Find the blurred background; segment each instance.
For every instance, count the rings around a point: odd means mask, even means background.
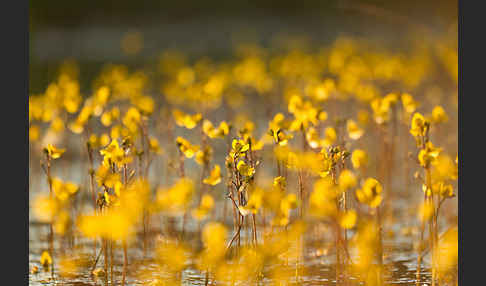
[[[195,57],[206,56],[217,58],[230,56],[235,43],[243,41],[255,42],[266,47],[291,45],[291,42],[282,42],[289,37],[300,39],[299,43],[327,44],[340,35],[373,38],[384,43],[400,47],[411,33],[424,33],[423,37],[437,33],[449,33],[457,35],[457,0],[434,1],[338,0],[309,0],[295,1],[287,0],[275,1],[261,0],[239,1],[211,0],[201,1],[195,0],[161,1],[143,0],[65,1],[61,0],[39,1],[30,0],[29,14],[30,84],[30,93],[41,93],[50,81],[54,80],[59,64],[67,58],[76,59],[82,71],[80,81],[89,83],[99,71],[103,63],[121,63],[136,67],[153,64],[164,49],[177,49]]]

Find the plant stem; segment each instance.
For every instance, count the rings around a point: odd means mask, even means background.
[[[125,284],[126,276],[127,272],[128,260],[127,245],[126,240],[123,240],[122,242],[124,257],[123,269],[122,276],[122,286],[126,285]]]
[[[51,255],[52,260],[51,275],[52,279],[54,276],[54,239],[53,226],[51,221],[49,224],[49,239],[48,237],[49,245],[49,252]],[[52,180],[51,173],[51,158],[48,154],[47,157],[47,170],[46,172],[49,189],[49,196],[52,201],[53,198]]]

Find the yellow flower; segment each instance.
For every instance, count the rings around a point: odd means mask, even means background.
[[[51,223],[55,217],[58,213],[61,207],[59,203],[56,199],[46,196],[42,195],[35,198],[33,203],[32,208],[34,215],[42,222]]]
[[[327,120],[328,116],[327,112],[323,111],[320,111],[318,117],[319,121],[323,121]]]
[[[388,100],[385,100],[385,98],[375,98],[375,99],[371,101],[371,105],[374,115],[375,122],[379,124],[383,124],[389,120],[390,109],[390,105],[393,101],[393,98],[389,98]]]
[[[52,259],[48,251],[43,251],[41,255],[40,262],[41,265],[46,268],[50,266],[49,265],[53,264],[52,263]]]
[[[355,210],[348,210],[340,216],[339,221],[339,223],[343,229],[349,229],[353,228],[356,223],[357,219],[357,214]]]
[[[263,203],[263,199],[264,193],[263,189],[257,188],[255,188],[251,193],[248,200],[247,204],[244,206],[239,206],[238,208],[240,212],[243,216],[245,216],[251,213],[256,214],[261,207]]]
[[[94,93],[94,98],[97,103],[101,105],[103,105],[107,103],[110,96],[110,91],[109,87],[105,86],[101,86],[98,90],[97,88],[95,95]]]
[[[357,182],[357,180],[354,174],[349,170],[343,170],[340,174],[338,179],[338,183],[339,187],[342,191],[345,191],[356,186]]]
[[[268,141],[266,138],[270,138],[264,134],[261,136],[263,137],[258,140],[253,138],[254,137],[249,137],[251,144],[252,150],[254,151],[261,150]]]
[[[84,124],[76,120],[77,121],[69,123],[69,130],[76,134],[81,134],[83,132],[84,128]]]
[[[172,273],[176,273],[183,270],[186,265],[187,260],[190,258],[190,253],[186,246],[182,243],[173,241],[174,240],[167,240],[169,241],[164,241],[157,246],[156,253],[156,258],[158,263],[169,269]],[[158,285],[162,285],[166,286],[168,284],[162,283],[158,284],[148,284],[154,286]]]
[[[110,167],[110,163],[116,163],[117,166],[120,167],[131,162],[132,161],[132,157],[128,155],[126,155],[124,150],[123,149],[119,147],[118,141],[115,138],[107,147],[101,150],[100,149],[100,153],[103,157],[103,163]]]
[[[290,125],[290,121],[286,120],[284,115],[281,113],[277,113],[274,117],[269,123],[269,130],[275,130],[284,129],[288,129]]]
[[[434,184],[432,188],[434,193],[438,193],[442,198],[450,198],[455,196],[453,189],[453,186],[450,184],[446,184],[443,182],[439,182],[435,184]]]
[[[264,195],[262,203],[264,208],[270,210],[275,213],[279,212],[280,206],[280,204],[284,196],[285,192],[285,190],[278,186],[274,186],[264,191],[263,194]],[[258,190],[258,187],[254,188]]]
[[[149,140],[149,147],[150,151],[156,154],[162,154],[162,149],[160,147],[159,143],[157,139],[153,137],[150,137]]]
[[[364,130],[359,127],[354,120],[348,120],[347,123],[347,129],[348,135],[352,140],[356,140],[360,138],[364,133]]]
[[[87,98],[89,99],[86,99],[83,107],[79,113],[78,116],[75,121],[69,124],[69,128],[73,133],[78,134],[82,133],[84,129],[84,125],[86,124],[93,114],[94,112],[93,102],[92,98]]]
[[[212,208],[214,205],[214,200],[211,195],[206,194],[202,197],[200,206],[205,209],[212,209]]]
[[[430,220],[434,213],[434,207],[433,203],[429,200],[427,200],[421,204],[418,211],[418,218],[422,221],[426,221]]]
[[[315,128],[313,127],[309,127],[306,133],[306,140],[311,148],[315,148],[322,147],[323,143],[318,134]]]
[[[305,169],[317,175],[324,171],[328,167],[325,159],[324,161],[322,154],[317,154],[312,151],[301,152],[303,151],[292,150],[286,146],[276,146],[274,149],[274,153],[277,159],[286,163],[287,167],[293,170],[299,170]]]
[[[38,140],[40,136],[40,130],[39,126],[35,125],[31,125],[29,128],[29,140],[33,142]]]
[[[106,134],[102,134],[98,139],[100,140],[98,140],[99,144],[99,147],[107,146],[110,142],[110,137],[109,135],[105,133]]]
[[[120,197],[121,192],[124,187],[122,182],[118,180],[114,183],[114,187],[113,187],[115,195],[119,197]]]
[[[224,138],[224,136],[228,134],[230,130],[230,126],[224,121],[222,121],[218,127],[219,128],[214,128],[213,124],[208,120],[204,120],[203,123],[203,131],[208,137],[213,138]]]
[[[446,113],[442,107],[440,106],[435,106],[432,111],[431,120],[432,122],[436,124],[449,121],[448,120],[448,117]]]
[[[432,191],[426,184],[422,184],[422,189],[424,193],[427,197],[430,197],[432,195]]]
[[[109,192],[105,190],[103,194],[104,202],[105,202],[107,206],[118,205],[119,205],[119,202],[117,202],[117,198],[116,195],[113,195],[109,193]]]
[[[338,213],[336,202],[335,200],[340,192],[329,177],[324,178],[320,179],[314,183],[314,187],[309,199],[310,211],[311,214],[318,217],[335,217]]]
[[[118,182],[120,182],[120,174],[116,173],[112,173],[109,166],[103,164],[102,163],[96,172],[96,179],[98,183],[99,186],[103,186],[103,185],[109,188],[113,188],[116,184]]]
[[[200,220],[204,219],[210,212],[213,208],[214,204],[214,200],[211,195],[206,194],[201,198],[201,202],[199,206],[191,212],[192,215],[195,219]]]
[[[109,126],[112,124],[113,120],[118,118],[119,114],[119,109],[115,107],[110,111],[107,111],[103,113],[100,120],[103,125],[108,127]]]
[[[193,145],[188,141],[185,139],[181,137],[177,137],[176,142],[177,145],[179,149],[187,158],[191,158],[194,157],[194,156],[199,149],[199,146],[195,145]]]
[[[401,95],[402,106],[403,105],[405,111],[410,114],[412,113],[416,110],[418,106],[418,102],[416,102],[410,94],[406,93],[405,93]]]
[[[174,185],[167,189],[163,189],[161,188],[157,190],[156,199],[156,203],[160,210],[168,212],[169,214],[176,215],[181,214],[188,206],[191,201],[194,191],[194,184],[191,180],[186,178],[182,178],[177,181]]]
[[[217,129],[216,136],[217,137],[222,138],[229,133],[231,127],[230,126],[227,122],[223,121],[219,124],[219,125]]]
[[[109,145],[105,148],[101,150],[100,149],[100,154],[103,156],[108,158],[112,156],[112,153],[119,152],[119,151],[123,152],[119,146],[119,144],[117,140],[112,140]]]
[[[356,190],[356,196],[358,200],[362,203],[369,205],[371,208],[375,208],[379,206],[382,200],[382,196],[381,195],[382,191],[382,187],[381,185],[376,179],[372,178],[367,178],[364,183],[361,189]]]
[[[354,150],[351,156],[351,160],[353,167],[353,168],[358,169],[362,167],[365,167],[368,163],[368,157],[367,153],[363,150],[359,149],[355,149],[357,150]]]
[[[195,78],[195,73],[193,69],[189,67],[184,67],[180,69],[177,74],[177,80],[180,85],[185,86],[192,84]]]
[[[201,121],[202,117],[203,116],[199,113],[192,115],[187,114],[177,109],[174,109],[172,113],[177,125],[188,129],[192,129]]]
[[[437,180],[444,180],[442,181],[451,180],[457,180],[458,176],[458,168],[457,163],[454,163],[452,159],[447,155],[440,154],[434,162],[433,168],[432,171],[432,177]]]
[[[251,136],[255,128],[255,124],[244,116],[245,115],[243,115],[234,119],[234,120],[238,126],[241,126],[238,131],[238,135],[243,138],[243,140],[247,141]]]
[[[242,154],[246,154],[246,153],[249,149],[250,145],[243,140],[239,139],[233,139],[232,144],[232,149],[230,153],[230,155],[232,158],[236,158],[238,157]]]
[[[63,131],[65,127],[64,125],[64,121],[61,118],[57,117],[51,121],[50,129],[51,128],[54,132],[59,133]]]
[[[293,209],[297,208],[298,202],[297,196],[295,194],[291,193],[292,194],[287,194],[282,200],[280,204],[280,210],[288,219],[288,217],[290,214],[290,210]]]
[[[206,263],[202,263],[208,266],[213,266],[221,259],[222,259],[226,251],[226,241],[227,231],[223,224],[216,222],[210,222],[204,226],[202,233],[202,240],[205,250],[204,249],[202,260]]]
[[[286,178],[282,176],[277,176],[279,177],[275,177],[273,181],[273,186],[277,187],[283,190],[284,189],[285,189],[287,184],[286,182]]]
[[[305,131],[310,125],[308,124],[317,125],[318,121],[319,111],[314,107],[310,101],[303,101],[301,97],[297,95],[293,95],[289,101],[288,107],[288,111],[293,114],[295,118],[292,122],[289,128],[292,131],[300,130],[302,127]]]
[[[245,143],[243,140],[233,139],[232,144],[232,146],[233,150],[234,150],[241,153],[241,152],[245,152],[249,150],[249,144]]]
[[[110,202],[112,206],[102,213],[91,215],[82,215],[79,219],[78,223],[79,229],[84,235],[90,238],[100,236],[104,238],[116,240],[127,239],[135,235],[136,225],[140,223],[143,216],[143,211],[148,207],[148,199],[150,195],[150,187],[147,181],[139,179],[129,183],[127,187],[123,189],[119,196],[110,195],[107,199],[105,195],[101,195],[102,200],[106,200],[116,199],[116,201]]]
[[[383,104],[387,106],[391,106],[395,105],[398,101],[398,95],[394,93],[388,93],[383,99]]]
[[[332,167],[335,163],[332,157],[328,155],[327,151],[324,147],[318,154],[319,169],[318,172],[319,176],[323,178],[326,177],[330,174],[331,170]]]
[[[95,149],[100,147],[99,140],[99,138],[95,135],[97,134],[91,134],[91,135],[88,140],[88,145],[89,143],[90,148]]]
[[[440,276],[445,276],[445,274],[456,269],[458,261],[458,230],[457,226],[451,227],[442,234],[438,242],[437,266],[438,270]]]
[[[254,168],[247,165],[244,161],[240,160],[237,164],[237,169],[240,174],[247,177],[252,177],[255,172]]]
[[[203,150],[198,150],[196,153],[195,161],[199,164],[202,165],[209,164],[212,154],[212,148],[208,145],[207,144]]]
[[[431,143],[433,142],[427,141],[425,149],[421,149],[418,155],[418,159],[420,163],[420,165],[424,167],[428,167],[430,164],[435,162],[439,155],[442,150],[441,148],[437,148]]]
[[[318,101],[326,101],[330,96],[332,92],[336,89],[334,81],[331,79],[325,79],[322,83],[312,87],[311,90],[311,96],[312,96]]]
[[[101,117],[101,123],[105,126],[110,126],[112,123],[112,119],[111,112],[104,112]]]
[[[324,138],[322,142],[322,146],[327,147],[331,146],[337,139],[337,135],[336,130],[332,127],[327,127],[324,132]]]
[[[359,111],[357,117],[358,117],[358,121],[361,125],[366,126],[368,125],[369,121],[369,115],[368,111],[363,109]]]
[[[113,120],[119,119],[120,115],[120,111],[118,107],[117,108],[116,106],[112,108],[110,112],[112,119]]]
[[[65,149],[59,148],[57,148],[51,144],[48,144],[47,147],[44,148],[44,152],[46,152],[51,159],[57,159],[61,157],[61,156],[65,151]]]
[[[77,192],[79,188],[77,185],[71,182],[67,182],[65,183],[61,180],[57,178],[53,178],[52,181],[52,188],[55,195],[61,202],[65,201]]]
[[[422,114],[421,114],[417,112],[413,114],[410,132],[414,137],[425,136],[426,132],[428,131],[429,125],[429,124],[425,119]]]
[[[56,217],[56,218],[53,225],[53,229],[57,234],[64,235],[69,226],[71,219],[68,212],[66,210],[62,210]]]
[[[140,121],[141,121],[141,115],[138,109],[134,107],[130,107],[125,114],[125,115],[122,120],[122,122],[130,131],[130,132],[134,133],[138,130]]]
[[[153,98],[149,96],[137,96],[136,98],[132,100],[133,103],[143,114],[148,115],[152,114],[153,110],[154,110],[155,104]]]
[[[119,125],[114,125],[116,126],[112,126],[110,133],[110,137],[114,140],[124,138],[134,134],[127,128],[123,126]]]
[[[207,184],[213,186],[219,184],[221,181],[221,174],[220,167],[219,165],[215,165],[213,169],[211,171],[210,176],[204,179],[202,183]]]
[[[269,135],[273,137],[275,144],[277,144],[281,146],[284,146],[289,142],[287,141],[293,137],[292,134],[290,134],[286,135],[282,129],[275,129],[277,130],[270,129],[269,131]]]
[[[78,223],[80,231],[87,237],[93,237],[100,236],[105,238],[118,240],[119,239],[125,239],[133,234],[133,225],[135,221],[135,217],[130,217],[131,212],[122,211],[118,209],[111,209],[107,212],[99,215],[81,216]]]

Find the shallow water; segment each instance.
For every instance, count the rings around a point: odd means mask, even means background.
[[[418,186],[413,185],[410,190],[396,193],[391,206],[393,210],[393,218],[386,217],[383,232],[385,281],[387,285],[430,285],[430,257],[426,255],[422,264],[420,282],[416,279],[417,255],[413,244],[419,241],[417,210],[410,206],[417,206],[421,198]],[[48,248],[48,225],[37,222],[29,207],[30,216],[29,233],[29,270],[34,266],[39,267],[39,274],[29,274],[29,285],[106,285],[104,279],[93,277],[92,273],[94,257],[93,240],[82,237],[79,233],[75,233],[72,241],[63,241],[62,248],[58,237],[55,238],[54,260],[62,255],[64,251],[85,264],[69,277],[60,277],[55,267],[53,281],[51,272],[44,272],[39,262],[41,253]],[[329,231],[321,224],[313,221],[310,225],[315,228],[308,229],[305,235],[304,274],[299,276],[299,281],[293,280],[293,284],[314,285],[337,285],[335,278],[335,255],[331,244],[332,238]],[[157,265],[154,260],[154,249],[166,230],[166,220],[161,216],[153,215],[151,221],[151,232],[147,234],[149,244],[145,254],[143,247],[143,233],[140,229],[135,242],[128,249],[129,265],[127,285],[150,285],[151,280],[140,280],[140,274],[154,270],[160,281],[164,280],[163,273],[157,273]],[[81,189],[77,196],[73,217],[91,210],[91,201],[85,186],[87,185],[86,163],[75,158],[64,158],[69,163],[55,168],[55,175],[65,179],[80,183]],[[220,194],[216,198],[214,218],[224,223],[229,231],[228,235],[232,235],[233,222],[231,215],[224,215],[224,186],[219,186],[214,191]],[[193,263],[189,262],[181,277],[183,285],[205,285],[205,273],[200,272]],[[31,164],[30,201],[39,193],[47,191],[46,177],[40,175],[38,166]],[[453,199],[445,204],[439,222],[440,230],[445,230],[457,217],[457,200]],[[200,249],[201,243],[197,223],[190,219],[186,227],[186,236],[184,240],[194,249]],[[115,252],[114,276],[118,285],[121,285],[123,258],[120,243]],[[263,278],[257,283],[248,281],[247,285],[269,285],[271,281],[268,274],[272,269],[267,267],[263,272]],[[356,277],[350,276],[348,285],[361,285]],[[104,262],[102,254],[96,266],[103,268]],[[400,190],[400,179],[393,182],[395,189]],[[415,227],[411,234],[404,232],[405,228]],[[246,229],[242,234],[242,242],[246,241],[247,234]],[[180,231],[182,223],[179,219],[175,225]],[[260,242],[262,225],[257,225]],[[212,284],[225,285],[220,281],[210,280]],[[195,172],[188,163],[188,173]],[[97,253],[99,253],[101,242],[97,241]],[[70,147],[77,151],[76,141]],[[350,230],[347,237],[353,237],[354,232]],[[353,251],[351,247],[350,254],[353,260]],[[230,211],[228,199],[227,211]],[[294,267],[288,271],[296,271]]]
[[[104,279],[94,277],[91,273],[94,259],[93,248],[93,241],[76,235],[73,242],[64,242],[63,246],[65,253],[74,253],[79,262],[85,261],[84,266],[80,266],[75,273],[66,277],[60,277],[54,268],[54,280],[50,271],[43,271],[39,263],[40,255],[48,246],[47,236],[48,232],[48,225],[31,221],[29,229],[29,267],[38,266],[40,271],[36,274],[29,274],[29,285],[106,285]],[[417,254],[413,247],[411,237],[407,237],[398,232],[392,237],[385,237],[384,243],[385,255],[384,263],[385,267],[385,280],[387,285],[417,285],[416,273],[417,265]],[[315,285],[337,285],[335,279],[335,256],[331,247],[327,248],[321,239],[313,239],[313,233],[309,231],[306,237],[304,267],[304,274],[299,277],[299,283],[294,279],[292,284]],[[148,271],[153,271],[157,269],[157,265],[154,260],[153,251],[147,251],[145,255],[140,241],[143,234],[139,233],[138,243],[129,247],[129,274],[127,278],[127,285],[148,285],[150,280],[141,281],[138,274]],[[182,274],[182,285],[205,285],[205,274],[200,272],[191,261]],[[115,251],[114,277],[120,285],[123,261],[122,253],[118,244],[119,251]],[[419,285],[429,285],[430,272],[427,267],[429,257],[426,255]],[[149,249],[155,245],[162,232],[155,229],[148,237],[150,242]],[[200,243],[195,232],[188,232],[186,240],[196,245]],[[265,285],[272,281],[265,274],[271,270],[267,268],[263,272],[264,278],[257,285]],[[62,254],[60,243],[56,239],[54,258]],[[349,285],[363,285],[358,282],[356,277],[349,276]],[[102,268],[104,263],[102,255],[98,262],[97,266]],[[212,284],[225,285],[220,281],[210,280]],[[196,229],[195,225],[189,225],[188,228]],[[161,272],[159,280],[163,281],[163,276]],[[246,231],[241,238],[245,241]],[[291,267],[290,271],[295,271],[295,267]],[[248,285],[252,285],[256,282],[249,282]],[[230,221],[227,226],[231,228]],[[98,252],[100,244],[98,241]]]
[[[417,253],[414,249],[413,243],[419,241],[419,235],[417,231],[411,234],[403,233],[404,228],[418,225],[415,211],[409,207],[412,199],[408,193],[397,194],[392,205],[394,210],[393,215],[394,219],[385,223],[384,234],[384,263],[386,285],[418,285],[430,285],[429,256],[425,256],[422,268],[420,281],[416,280],[417,260]],[[82,237],[79,233],[75,233],[72,241],[66,240],[61,244],[58,237],[55,237],[54,252],[54,258],[62,256],[63,252],[77,259],[81,265],[78,270],[67,277],[60,277],[55,267],[52,280],[52,273],[43,271],[39,262],[41,253],[48,248],[48,224],[37,222],[29,207],[30,216],[29,233],[29,269],[36,265],[40,271],[36,274],[29,274],[29,285],[107,285],[104,279],[95,277],[91,274],[95,255],[93,247],[93,240]],[[331,244],[332,238],[326,228],[320,224],[312,222],[313,229],[308,229],[305,235],[304,268],[304,274],[299,277],[299,281],[293,280],[293,284],[314,285],[337,285],[335,278],[335,255]],[[136,242],[130,246],[128,251],[129,265],[127,285],[148,285],[152,281],[139,279],[141,273],[157,270],[152,251],[163,234],[166,227],[166,222],[162,216],[153,215],[151,232],[147,234],[149,245],[144,255],[143,246],[143,234],[141,229],[137,235]],[[85,182],[84,172],[75,171],[87,169],[84,163],[75,160],[65,168],[58,168],[56,172],[64,178],[78,182]],[[205,285],[206,278],[205,273],[201,273],[191,261],[182,274],[182,285]],[[186,227],[186,235],[185,240],[194,250],[201,247],[200,235],[197,224],[190,219]],[[47,188],[44,177],[39,175],[34,165],[31,171],[35,175],[31,175],[31,182],[30,203],[38,193]],[[78,200],[73,215],[86,212],[91,210],[90,198],[83,187],[78,195]],[[217,220],[225,223],[230,233],[232,233],[233,222],[231,216],[224,216],[223,195],[217,200],[215,208]],[[123,258],[120,243],[115,252],[114,276],[118,285],[121,285]],[[248,285],[268,285],[271,281],[266,274],[271,270],[267,267],[264,271],[262,280],[257,283],[248,281]],[[446,214],[454,217],[455,209],[455,200],[450,202],[451,211]],[[356,278],[351,276],[349,280],[350,285],[361,285]],[[448,224],[447,219],[439,221],[443,230]],[[103,267],[104,263],[102,254],[96,267]],[[261,225],[257,225],[259,242],[261,240]],[[247,234],[246,229],[242,234],[242,241],[246,241]],[[224,286],[223,282],[210,279],[213,283]],[[175,222],[180,231],[182,224],[180,220]],[[99,253],[101,244],[98,239],[97,246],[97,253]],[[353,231],[349,230],[348,237],[353,237]],[[161,272],[159,280],[163,281],[164,277]],[[295,267],[289,270],[295,272]],[[352,247],[350,253],[353,258]]]

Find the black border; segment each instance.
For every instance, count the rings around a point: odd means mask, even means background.
[[[486,47],[484,39],[484,9],[478,5],[472,5],[483,3],[478,1],[459,0],[458,13],[458,26],[459,84],[458,88],[459,96],[459,136],[458,140],[459,168],[459,188],[458,192],[459,206],[459,285],[484,285],[484,265],[481,261],[484,257],[484,248],[485,238],[482,233],[484,224],[485,211],[484,186],[484,141],[481,135],[484,129],[484,122],[483,118],[485,105],[482,100],[484,87],[484,68],[486,63],[485,56]],[[469,42],[465,43],[466,34]],[[478,258],[476,262],[474,255]]]
[[[482,131],[483,121],[480,119],[485,105],[478,101],[474,103],[474,99],[481,99],[484,86],[484,75],[481,71],[485,64],[484,57],[485,45],[482,39],[484,23],[483,10],[478,6],[474,8],[475,1],[459,0],[458,17],[459,39],[458,43],[459,67],[459,84],[458,88],[459,96],[459,136],[458,140],[459,166],[459,189],[458,193],[459,207],[459,285],[479,285],[484,284],[482,274],[484,270],[481,262],[472,261],[475,253],[479,259],[483,257],[479,251],[484,248],[484,238],[481,233],[485,208],[483,204],[484,200],[479,196],[484,196],[483,186],[484,168],[482,164],[484,155],[480,148],[485,148],[481,136],[475,135],[478,129]],[[464,40],[466,33],[469,37],[469,43],[465,45]],[[466,30],[464,24],[467,20],[468,25]],[[477,160],[475,165],[473,159]],[[470,261],[467,265],[466,259]]]
[[[1,236],[2,240],[3,274],[4,280],[0,284],[19,285],[28,285],[28,261],[29,257],[28,250],[28,212],[29,208],[28,195],[28,158],[29,154],[28,127],[28,99],[29,77],[29,55],[28,51],[29,31],[29,1],[13,1],[3,3],[0,18],[0,23],[2,39],[1,50],[2,60],[1,77],[2,87],[0,119],[4,130],[0,140],[1,145],[2,177],[1,192],[4,194],[0,209],[0,217],[3,225]]]

